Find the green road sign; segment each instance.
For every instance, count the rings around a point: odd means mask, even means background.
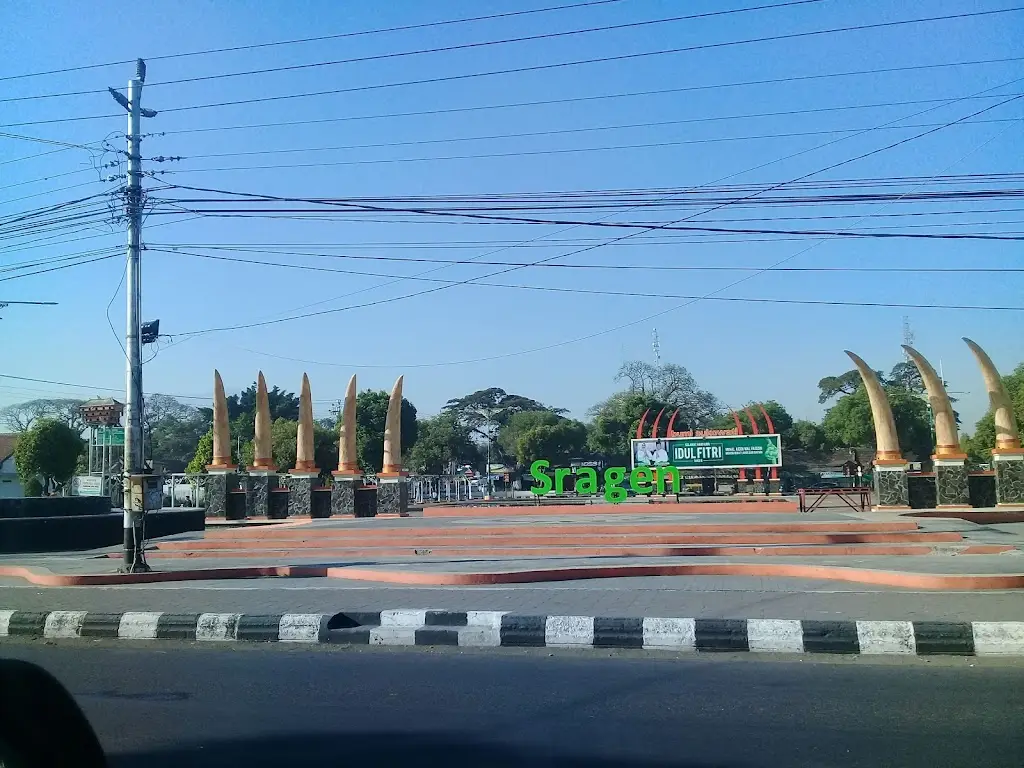
[[[110,446],[124,446],[124,427],[116,426],[102,426],[98,428],[97,437],[97,441],[99,445]]]
[[[750,435],[631,440],[632,467],[672,465],[680,469],[719,469],[749,467],[780,467],[782,463],[781,438],[778,434]]]

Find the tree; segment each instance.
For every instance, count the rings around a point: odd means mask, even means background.
[[[201,437],[196,446],[194,454],[187,466],[185,471],[189,474],[200,474],[206,472],[206,467],[212,463],[213,457],[213,431],[211,426]]]
[[[552,408],[530,398],[514,394],[510,394],[499,388],[490,388],[472,393],[463,397],[449,400],[441,410],[453,415],[457,420],[472,432],[486,439],[494,439],[499,428],[505,424],[512,415],[524,411],[548,411],[554,413],[565,413],[565,409]]]
[[[876,444],[871,412],[866,390],[860,388],[853,394],[843,396],[827,411],[822,424],[827,442],[840,447],[853,447]],[[924,399],[904,389],[890,386],[885,389],[896,424],[897,434],[902,451],[911,453],[919,460],[926,460],[932,452],[933,440],[928,405]]]
[[[789,440],[786,446],[804,450],[810,453],[820,453],[826,450],[827,442],[824,429],[817,423],[806,420],[796,420],[789,431]]]
[[[820,392],[818,402],[823,404],[840,395],[852,395],[861,387],[862,381],[859,373],[855,368],[838,376],[829,376],[821,379],[818,383]],[[878,378],[882,378],[880,372]]]
[[[499,428],[495,442],[504,456],[513,457],[518,461],[517,449],[518,441],[525,432],[542,425],[552,426],[558,423],[563,417],[550,411],[521,411],[511,415],[504,425]]]
[[[780,434],[784,444],[788,444],[791,439],[790,432],[794,422],[792,417],[784,407],[776,401],[771,400],[761,403],[751,402],[735,411],[743,428],[744,434],[752,434],[753,430],[745,411],[749,409],[757,423],[758,431],[762,433],[767,432],[767,425],[761,410],[762,406],[771,418],[775,433]],[[712,424],[713,428],[726,429],[735,427],[735,421],[731,413],[719,415]]]
[[[916,365],[911,362],[902,362],[895,365],[892,369],[888,377],[884,379],[885,383],[891,386],[901,388],[917,394],[922,394],[926,392],[923,380],[919,370]]]
[[[719,414],[721,407],[716,397],[698,386],[693,376],[685,367],[672,363],[655,365],[642,361],[631,361],[623,364],[615,378],[616,381],[629,381],[628,392],[645,396],[651,400],[664,404],[671,410],[679,409],[678,421],[691,429],[708,427]]]
[[[8,406],[0,410],[0,421],[9,429],[16,432],[24,432],[40,419],[54,419],[64,423],[79,435],[85,430],[85,424],[79,409],[84,400],[64,398],[66,399],[38,399]]]
[[[383,463],[383,441],[389,397],[389,393],[382,390],[365,390],[357,394],[356,407],[356,430],[358,458],[360,465],[365,471],[381,472]],[[416,408],[407,399],[403,398],[401,409],[401,419],[400,434],[403,457],[413,448],[418,438]]]
[[[299,397],[274,385],[268,392],[268,402],[271,421],[279,419],[297,420],[299,416]],[[254,383],[237,395],[232,395],[226,398],[229,419],[234,420],[246,413],[250,416],[249,421],[253,420],[256,409],[257,382]]]
[[[276,419],[271,426],[272,459],[279,472],[285,472],[295,467],[296,460],[298,420]],[[338,435],[333,429],[329,429],[318,423],[314,423],[314,459],[322,475],[326,476],[338,466]],[[251,439],[242,448],[241,462],[246,466],[252,466],[254,462],[254,443]]]
[[[553,465],[565,465],[569,460],[582,454],[587,446],[587,428],[585,424],[575,420],[558,417],[555,423],[539,423],[521,431],[516,438],[514,455],[520,465],[527,466],[539,459],[545,459],[551,461]]]
[[[425,474],[443,474],[449,471],[450,465],[475,464],[479,458],[479,452],[468,429],[457,421],[454,415],[449,413],[442,413],[434,417],[419,421],[417,440],[409,453],[408,466],[410,470]]]
[[[182,472],[194,455],[197,444],[210,425],[199,409],[182,403],[170,396],[154,394],[147,397],[144,402],[143,421],[149,458],[171,472]]]
[[[23,484],[27,485],[32,478],[42,477],[43,490],[47,491],[54,485],[63,485],[70,479],[74,472],[79,456],[85,449],[85,444],[79,434],[63,422],[52,418],[37,419],[32,427],[22,434],[19,438],[14,451],[16,471]]]
[[[594,452],[621,466],[628,466],[630,459],[630,440],[635,437],[638,424],[643,414],[647,410],[656,413],[663,408],[668,408],[666,403],[656,400],[652,396],[626,390],[614,394],[591,408],[587,413],[592,419],[588,433],[587,447]]]

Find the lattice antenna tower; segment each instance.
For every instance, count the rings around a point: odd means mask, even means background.
[[[660,367],[661,363],[661,348],[657,329],[655,327],[652,332],[652,348],[654,356],[655,364]]]
[[[913,346],[915,338],[915,335],[911,327],[909,316],[903,316],[903,344],[909,346]],[[910,356],[904,351],[905,362],[911,362]]]

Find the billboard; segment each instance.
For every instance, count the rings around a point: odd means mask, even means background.
[[[675,438],[655,438],[631,440],[631,467],[672,465],[681,470],[782,467],[781,437],[777,434],[761,434],[757,435],[745,435]]]

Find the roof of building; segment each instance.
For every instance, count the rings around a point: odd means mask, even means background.
[[[93,399],[82,403],[80,407],[97,407],[108,406],[106,407],[114,406],[123,408],[124,404],[112,398],[101,398],[99,399]]]
[[[19,436],[17,433],[0,433],[0,462],[6,461],[12,455]]]

